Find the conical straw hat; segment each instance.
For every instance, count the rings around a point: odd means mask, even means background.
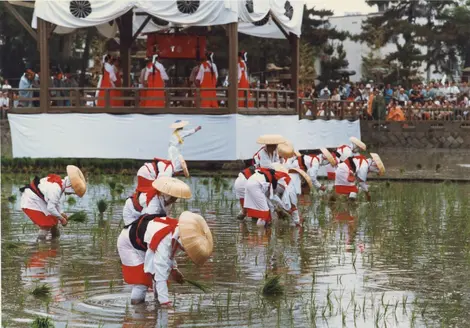
[[[375,153],[372,153],[370,154],[375,163],[379,170],[379,175],[384,175],[385,171],[385,168],[383,163],[379,155]]]
[[[349,140],[355,145],[359,148],[364,151],[366,151],[367,148],[365,143],[358,139],[359,138],[354,137],[350,137],[350,139]]]
[[[184,174],[186,178],[189,178],[190,176],[188,168],[186,162],[181,154],[180,156],[179,154],[179,158],[182,169]]]
[[[275,169],[273,170],[281,172],[285,173],[288,173],[288,171],[282,164],[278,163],[274,163],[272,164],[271,165],[272,169]]]
[[[152,182],[152,187],[161,192],[174,197],[186,199],[190,199],[192,195],[190,187],[184,182],[176,178],[170,177],[159,177]]]
[[[306,181],[308,185],[310,190],[314,189],[313,188],[313,183],[309,175],[307,174],[302,170],[298,168],[291,168],[290,170],[289,168],[289,173],[297,173]]]
[[[280,157],[285,158],[289,158],[293,156],[294,156],[294,148],[292,144],[290,142],[286,141],[287,142],[282,143],[277,146],[277,150]]]
[[[190,123],[187,121],[178,120],[176,121],[172,124],[170,126],[171,129],[175,129],[182,128]]]
[[[79,168],[73,165],[69,165],[66,167],[67,175],[70,180],[72,187],[75,192],[76,196],[82,197],[86,192],[86,181],[84,177],[84,176]]]
[[[336,161],[331,153],[328,149],[324,148],[320,148],[320,149],[322,153],[332,166],[336,166]]]
[[[188,211],[185,211],[180,215],[178,224],[182,243],[184,250],[194,263],[198,265],[203,265],[211,255],[213,250],[213,240],[211,232],[206,222],[202,216]]]
[[[267,144],[277,145],[286,142],[286,140],[280,135],[262,135],[257,139],[257,143],[260,144],[269,145]]]

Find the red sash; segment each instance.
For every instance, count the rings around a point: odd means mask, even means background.
[[[176,219],[165,217],[167,218],[156,218],[152,221],[157,222],[159,222],[165,224],[166,226],[161,229],[154,234],[148,247],[153,251],[155,252],[158,247],[159,244],[168,234],[173,233],[176,228],[178,224],[178,220]]]

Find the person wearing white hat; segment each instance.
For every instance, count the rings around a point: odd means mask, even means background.
[[[311,180],[314,187],[318,190],[324,191],[326,190],[326,186],[320,183],[317,177],[319,168],[322,166],[326,166],[329,164],[332,166],[337,164],[332,154],[325,148],[321,148],[321,153],[314,155],[303,155],[291,158],[285,166],[289,169],[297,168],[307,173]],[[296,188],[300,187],[297,184]],[[299,194],[298,189],[296,194]]]
[[[188,121],[176,120],[170,127],[173,131],[170,138],[168,152],[168,157],[174,164],[175,172],[180,172],[183,170],[181,161],[180,160],[181,153],[185,138],[192,135],[200,130],[201,130],[201,126],[197,126],[197,127],[193,129],[186,130],[182,129],[190,123]]]
[[[280,158],[277,149],[278,145],[287,142],[281,135],[262,135],[257,139],[257,143],[265,145],[253,156],[253,165],[258,168],[268,168],[272,167],[272,164],[276,163],[280,163]]]
[[[300,224],[300,217],[296,206],[297,200],[295,189],[290,185],[291,179],[286,168],[276,162],[273,169],[261,168],[256,170],[246,183],[245,192],[244,208],[246,216],[258,219],[257,226],[266,226],[270,224],[276,207],[277,206],[287,211],[292,215],[292,224]]]
[[[153,286],[153,276],[155,272],[144,271],[144,263],[146,260],[146,252],[149,247],[149,242],[146,238],[149,227],[156,233],[153,228],[160,228],[160,233],[167,234],[179,221],[168,217],[167,208],[179,198],[188,199],[191,197],[191,191],[189,186],[182,181],[175,178],[165,177],[161,177],[153,182],[153,196],[147,196],[147,201],[150,197],[150,202],[146,201],[148,206],[143,208],[141,215],[137,215],[124,217],[125,226],[120,235],[117,242],[117,246],[121,261],[124,281],[129,284],[133,285],[131,296],[131,304],[137,304],[144,301],[147,289]],[[164,225],[156,225],[159,227],[151,227],[153,221],[168,223],[171,227]],[[167,291],[160,293],[158,298],[161,303],[167,303],[159,296],[169,296]],[[159,235],[163,239],[166,235]],[[158,249],[160,253],[158,245],[153,250]],[[169,256],[173,252],[164,254]]]
[[[368,172],[375,172],[380,175],[384,175],[385,169],[383,163],[378,155],[374,153],[371,153],[371,158],[367,158],[361,155],[350,158],[339,164],[336,171],[335,184],[335,192],[339,195],[347,195],[350,200],[355,200],[359,191],[356,185],[356,181],[358,182],[360,189],[365,192],[367,200],[370,200],[370,194],[368,190],[368,186],[366,183]]]
[[[136,191],[141,193],[145,193],[152,189],[152,184],[154,180],[161,176],[171,177],[175,174],[174,163],[173,161],[163,159],[156,158],[151,162],[146,163],[137,171],[137,184]]]
[[[67,215],[63,213],[60,204],[60,199],[63,194],[75,194],[82,198],[86,191],[86,182],[82,173],[78,167],[69,164],[66,169],[67,175],[63,180],[59,175],[51,174],[44,178],[40,179],[36,176],[30,184],[20,188],[22,194],[21,199],[21,207],[24,213],[40,228],[38,238],[43,241],[47,236],[50,231],[53,238],[58,237],[59,233],[58,223],[60,222],[63,226],[67,225]]]

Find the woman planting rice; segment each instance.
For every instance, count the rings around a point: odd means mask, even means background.
[[[186,121],[177,120],[169,127],[174,130],[170,138],[168,152],[168,157],[174,165],[174,172],[183,172],[186,165],[182,156],[181,153],[185,138],[201,130],[201,126],[197,126],[196,128],[189,130],[184,130],[183,128],[190,123]]]
[[[138,217],[124,217],[126,225],[118,238],[117,245],[122,264],[123,278],[126,283],[133,285],[131,296],[131,304],[137,304],[143,302],[148,287],[153,287],[161,304],[168,303],[168,290],[162,287],[162,281],[166,282],[172,268],[176,270],[172,275],[179,280],[182,276],[176,269],[176,263],[174,263],[174,253],[178,248],[178,220],[168,218],[164,208],[174,202],[179,198],[187,199],[191,197],[190,187],[178,179],[166,177],[161,177],[154,181],[153,186],[154,190],[153,197],[145,196],[149,201],[144,214]],[[158,249],[157,255],[154,253]]]
[[[241,212],[237,215],[237,219],[242,220],[246,217],[246,211],[244,208],[244,203],[246,183],[250,177],[254,174],[256,170],[255,166],[251,166],[247,168],[240,172],[237,178],[234,183],[235,194],[237,199],[239,200],[241,208],[240,211]]]
[[[38,239],[45,239],[50,231],[52,238],[57,238],[60,234],[58,225],[59,221],[63,226],[67,225],[67,215],[63,213],[60,204],[60,199],[63,194],[75,194],[82,198],[86,191],[86,182],[82,173],[78,167],[69,164],[66,169],[68,174],[63,180],[59,175],[51,174],[44,178],[40,179],[36,176],[30,184],[19,189],[22,193],[21,202],[21,207],[24,213],[40,228],[38,236]]]
[[[154,180],[161,176],[172,177],[175,173],[174,166],[172,161],[156,158],[152,162],[146,163],[138,170],[137,175],[137,184],[136,191],[141,193],[145,193],[152,189],[152,184]]]
[[[335,192],[339,195],[347,195],[350,200],[355,200],[357,197],[358,189],[356,185],[356,179],[360,188],[365,192],[367,200],[371,199],[366,182],[368,172],[375,172],[382,176],[385,172],[385,168],[378,154],[371,153],[371,158],[368,159],[361,155],[350,158],[339,164],[336,171],[335,184]]]
[[[343,162],[347,159],[359,154],[360,150],[365,151],[367,148],[365,144],[362,141],[355,137],[350,137],[351,145],[343,145],[337,148],[333,154],[335,156],[338,163]],[[333,165],[327,166],[327,170],[328,180],[335,180],[335,173],[336,167]]]
[[[258,219],[257,226],[266,226],[270,224],[272,219],[272,213],[274,213],[276,205],[288,212],[292,217],[292,225],[300,225],[300,219],[297,207],[297,199],[295,189],[289,185],[291,180],[285,168],[280,163],[272,164],[273,169],[260,168],[246,181],[244,208],[247,216]]]
[[[279,163],[280,161],[279,155],[277,149],[278,145],[287,142],[281,135],[263,135],[258,138],[257,143],[266,145],[260,149],[253,157],[253,165],[259,168],[272,168],[271,164],[275,163]]]

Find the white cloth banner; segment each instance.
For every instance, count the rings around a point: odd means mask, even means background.
[[[9,114],[9,121],[11,129],[13,157],[50,158],[115,158],[148,159],[156,157],[166,158],[171,130],[168,125],[179,119],[191,121],[190,128],[201,125],[203,129],[185,140],[182,152],[186,160],[227,160],[250,159],[261,146],[255,142],[260,134],[282,134],[294,144],[297,149],[316,149],[322,147],[333,147],[348,143],[350,135],[360,138],[360,121],[351,122],[347,121],[299,120],[297,116],[247,116],[235,114],[227,115],[175,115],[171,114],[153,115],[132,114],[128,115],[93,114]]]

